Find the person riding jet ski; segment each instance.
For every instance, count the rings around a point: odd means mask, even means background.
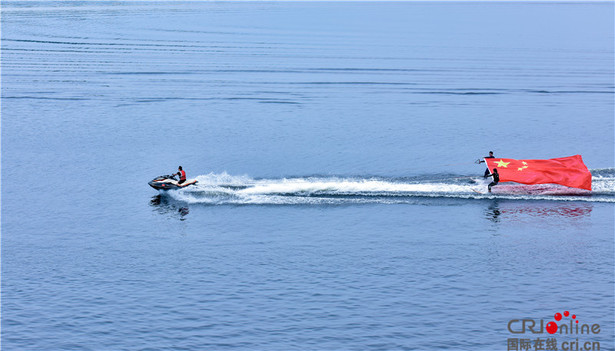
[[[187,180],[186,173],[180,165],[178,168],[178,172],[171,175],[166,175],[157,177],[148,183],[152,188],[159,190],[168,190],[186,187],[197,183],[196,179]],[[176,175],[180,177],[179,181],[176,179]]]
[[[185,182],[186,180],[186,173],[182,168],[182,166],[179,166],[178,168],[178,172],[172,175],[174,176],[176,175],[180,177],[178,184],[181,184]]]

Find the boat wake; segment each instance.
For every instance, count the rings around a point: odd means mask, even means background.
[[[196,178],[198,182],[195,186],[163,192],[164,196],[168,196],[175,200],[191,204],[234,204],[238,205],[259,204],[280,205],[381,203],[385,204],[406,203],[417,203],[429,198],[486,199],[569,201],[602,202],[611,203],[615,202],[615,169],[592,170],[593,178],[593,191],[575,189],[553,184],[535,185],[524,185],[513,183],[501,183],[493,189],[493,193],[486,193],[486,185],[490,182],[480,177],[453,175],[427,175],[418,177],[396,178],[372,177],[339,177],[323,176],[256,179],[246,176],[234,176],[226,173],[201,175]]]

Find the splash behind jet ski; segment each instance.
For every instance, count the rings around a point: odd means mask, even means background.
[[[164,175],[155,178],[147,183],[153,188],[159,190],[168,190],[181,188],[198,183],[196,179],[189,179],[180,185],[175,175]]]

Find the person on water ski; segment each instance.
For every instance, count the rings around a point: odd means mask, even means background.
[[[491,193],[491,188],[499,183],[500,177],[499,179],[499,174],[497,170],[497,168],[494,168],[492,173],[487,176],[493,176],[493,180],[488,186],[488,192]]]
[[[186,180],[186,174],[184,170],[183,171],[182,166],[179,166],[178,169],[179,172],[173,174],[173,176],[178,175],[180,178],[178,182],[178,184],[181,184],[185,182]]]
[[[484,178],[487,178],[489,176],[490,172],[489,168],[487,167],[484,174]],[[495,158],[493,152],[494,151],[489,151],[489,156],[483,157],[486,158]],[[487,161],[483,160],[485,159],[482,160],[479,159],[477,163],[479,164]]]

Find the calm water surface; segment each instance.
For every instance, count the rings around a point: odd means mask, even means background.
[[[521,337],[507,330],[509,320],[527,318],[550,322],[556,312],[571,311],[581,323],[601,324],[599,335],[523,334],[530,339],[556,337],[558,344],[572,340],[600,342],[601,350],[614,350],[614,208],[615,196],[613,3],[328,3],[2,2],[2,349],[16,350],[506,350],[508,339]],[[541,159],[581,154],[593,173],[592,194],[553,186],[498,185],[492,195],[484,195],[483,167],[472,163],[492,149],[498,157]],[[162,195],[146,185],[155,176],[173,172],[181,164],[199,185]]]

